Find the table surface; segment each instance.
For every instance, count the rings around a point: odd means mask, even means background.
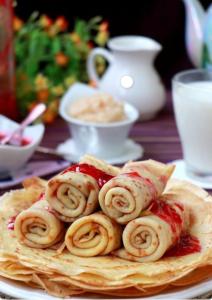
[[[167,104],[154,120],[143,122],[138,121],[132,129],[129,137],[142,145],[144,149],[144,155],[142,159],[146,159],[151,158],[163,162],[168,162],[173,160],[182,158],[182,151],[180,142],[174,118],[173,109],[170,94],[168,94],[167,99]],[[45,136],[44,137],[41,145],[46,147],[55,148],[58,144],[63,142],[70,137],[69,131],[66,123],[63,120],[59,119],[51,125],[46,126]],[[51,158],[45,155],[35,154],[32,159],[35,161],[39,160],[39,161],[43,160],[44,161]],[[197,298],[209,299],[212,295],[212,293]],[[0,194],[4,193],[7,190],[1,190]]]
[[[173,109],[170,94],[169,92],[167,95],[167,103],[163,110],[158,114],[156,118],[150,121],[144,122],[138,121],[134,126],[130,133],[130,138],[131,138],[142,145],[144,149],[144,155],[141,159],[146,159],[151,158],[163,162],[169,162],[173,160],[182,158],[182,153],[181,146],[174,118]],[[69,129],[67,125],[62,119],[58,118],[54,123],[46,126],[45,134],[41,146],[52,148],[54,148],[59,144],[63,142],[70,137]],[[36,153],[32,158],[33,161],[42,161],[51,160],[54,158],[51,156]],[[7,191],[0,189],[0,195]],[[17,186],[13,188],[17,188]]]

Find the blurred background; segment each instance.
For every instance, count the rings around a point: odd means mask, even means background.
[[[181,71],[201,67],[207,69],[212,68],[212,0],[147,0],[122,2],[115,5],[105,1],[101,1],[97,4],[91,1],[51,0],[0,0],[0,9],[2,4],[7,4],[7,14],[2,6],[0,18],[0,114],[6,115],[13,119],[21,120],[40,105],[44,105],[46,109],[40,118],[47,126],[41,149],[36,149],[37,154],[33,157],[30,172],[26,171],[22,176],[37,175],[34,170],[39,171],[39,176],[48,174],[64,167],[55,165],[55,160],[48,162],[44,154],[54,153],[68,160],[78,161],[82,150],[97,155],[96,145],[102,145],[101,140],[96,141],[95,130],[93,137],[94,142],[87,136],[82,138],[84,145],[78,145],[72,131],[74,122],[70,116],[59,118],[58,113],[63,99],[71,99],[70,95],[74,94],[72,88],[76,87],[76,83],[80,82],[85,84],[87,88],[96,87],[111,94],[115,98],[131,103],[138,109],[140,120],[134,124],[135,119],[130,123],[132,127],[129,135],[130,147],[127,139],[123,147],[118,143],[118,150],[123,150],[121,161],[118,152],[109,157],[109,161],[118,164],[129,160],[153,158],[159,161],[167,162],[182,158],[182,150],[175,120],[172,102],[171,84],[172,76]],[[157,55],[155,63],[158,72],[165,86],[165,89],[154,73],[150,59],[142,54],[142,58],[138,58],[133,51],[126,52],[128,56],[133,56],[133,61],[122,55],[117,68],[114,60],[103,79],[97,80],[104,74],[111,56],[106,55],[107,61],[101,56],[108,51],[98,52],[97,47],[105,47],[109,37],[121,36],[119,35],[136,35],[145,36],[157,41],[163,46],[163,50]],[[185,107],[180,107],[179,114],[187,131],[187,125],[190,118],[191,137],[198,136],[191,141],[202,145],[206,149],[200,150],[200,162],[207,148],[210,157],[207,161],[211,161],[211,148],[204,146],[211,138],[211,126],[212,106],[210,101],[206,100],[205,108],[202,102],[195,118],[191,112],[194,105],[188,106],[186,91],[182,102]],[[188,20],[187,47],[190,53],[188,57],[185,40],[186,25],[185,7],[183,2],[187,2]],[[192,128],[197,124],[203,128],[203,132],[198,135],[198,130]],[[17,2],[15,8],[15,16],[13,19],[12,6],[13,1]],[[199,136],[204,137],[205,143],[199,143]],[[97,76],[91,76],[91,70],[96,71]],[[94,149],[90,152],[89,144],[95,145]],[[111,140],[116,135],[111,130]],[[201,3],[205,10],[209,7],[206,13],[201,7]],[[180,160],[180,166],[184,166],[184,162]],[[99,157],[103,158],[101,151],[99,151]],[[107,142],[109,146],[114,142]],[[195,150],[197,146],[190,146]],[[7,163],[11,159],[4,159]],[[89,121],[86,127],[90,128]],[[43,165],[44,160],[48,165]],[[129,39],[125,44],[129,45]],[[189,59],[190,55],[193,65]]]
[[[53,18],[63,14],[69,21],[71,26],[76,18],[81,18],[87,20],[97,15],[103,16],[104,20],[108,21],[110,34],[112,36],[128,34],[143,35],[151,37],[163,45],[163,50],[158,56],[156,60],[156,66],[166,86],[170,88],[171,78],[176,72],[185,69],[193,68],[186,53],[184,40],[185,30],[185,14],[183,2],[179,0],[161,0],[131,1],[114,6],[108,2],[99,2],[99,6],[91,1],[75,1],[75,2],[64,0],[19,0],[15,10],[16,14],[20,17],[26,20],[33,11],[37,10],[42,14],[47,14]],[[201,0],[202,5],[207,8],[211,1],[209,0]]]

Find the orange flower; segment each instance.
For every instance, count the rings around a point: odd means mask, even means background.
[[[47,101],[49,96],[49,92],[48,89],[41,89],[43,90],[39,90],[37,93],[37,98],[39,102],[45,102]]]
[[[69,60],[69,57],[64,54],[65,53],[60,52],[56,54],[55,59],[56,62],[59,66],[63,67],[67,65]]]
[[[57,18],[55,22],[55,25],[62,31],[63,31],[67,30],[68,26],[68,23],[64,16],[61,16]]]
[[[13,28],[15,32],[18,32],[23,26],[23,22],[20,18],[16,17],[14,17],[13,22]]]
[[[48,108],[47,109],[44,114],[43,113],[42,120],[45,122],[43,123],[48,123],[48,124],[53,122],[55,119],[57,115],[56,113],[52,111]]]
[[[54,121],[57,116],[58,112],[59,101],[60,100],[56,99],[52,101],[49,105],[42,118],[45,123],[52,123]]]
[[[109,23],[105,21],[101,23],[99,27],[99,31],[104,32],[104,31],[108,31],[109,24],[107,24]]]
[[[94,80],[90,80],[88,83],[90,86],[95,88],[96,86],[97,88],[97,84]]]
[[[72,41],[76,44],[80,44],[81,40],[79,35],[75,32],[74,32],[70,34],[71,38]]]
[[[48,28],[52,25],[53,21],[46,15],[42,15],[40,18],[39,23],[43,28]]]
[[[35,77],[34,83],[35,81],[35,87],[37,91],[44,90],[44,89],[48,89],[49,83],[49,81],[47,77],[40,73]]]

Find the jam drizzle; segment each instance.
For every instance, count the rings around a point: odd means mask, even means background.
[[[194,253],[202,251],[201,250],[201,246],[199,241],[197,237],[191,236],[189,233],[185,233],[181,235],[177,243],[165,253],[164,257],[182,256]]]
[[[57,216],[57,215],[56,211],[48,206],[47,205],[44,209],[55,216]]]
[[[15,221],[18,215],[14,215],[16,216],[13,216],[8,219],[7,228],[9,230],[14,230]]]
[[[40,201],[45,199],[45,194],[46,193],[42,192],[39,197],[37,201]]]
[[[165,202],[166,201],[154,200],[150,205],[149,209],[152,213],[160,218],[169,224],[174,234],[177,234],[178,230],[180,229],[181,232],[183,221],[181,217],[172,206]],[[182,205],[181,208],[182,209],[183,209]],[[174,203],[173,203],[174,205],[176,204]]]
[[[156,200],[158,201],[153,201],[150,205],[149,210],[155,215],[156,215],[169,224],[173,233],[174,238],[173,241],[174,246],[167,250],[164,256],[165,257],[182,256],[202,251],[201,250],[201,246],[199,241],[196,237],[192,236],[188,233],[184,232],[182,234],[183,224],[183,220],[181,216],[177,212],[174,207],[178,208],[179,210],[183,212],[184,208],[180,203],[173,202],[173,206],[169,204],[164,201]]]
[[[21,141],[20,146],[26,146],[30,144],[31,142],[32,141],[28,138],[24,137],[22,137]],[[6,133],[0,132],[0,141],[4,139],[7,135]]]
[[[114,176],[108,174],[94,167],[94,166],[83,163],[81,164],[77,164],[73,165],[62,172],[62,174],[64,174],[68,172],[77,172],[89,175],[95,179],[97,181],[99,188],[102,188],[104,184],[114,177]]]

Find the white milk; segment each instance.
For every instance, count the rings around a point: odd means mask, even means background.
[[[210,174],[212,174],[212,81],[204,81],[202,82],[197,82],[182,84],[175,82],[173,90],[174,106],[177,125],[181,140],[183,149],[184,158],[188,166],[195,171]]]

